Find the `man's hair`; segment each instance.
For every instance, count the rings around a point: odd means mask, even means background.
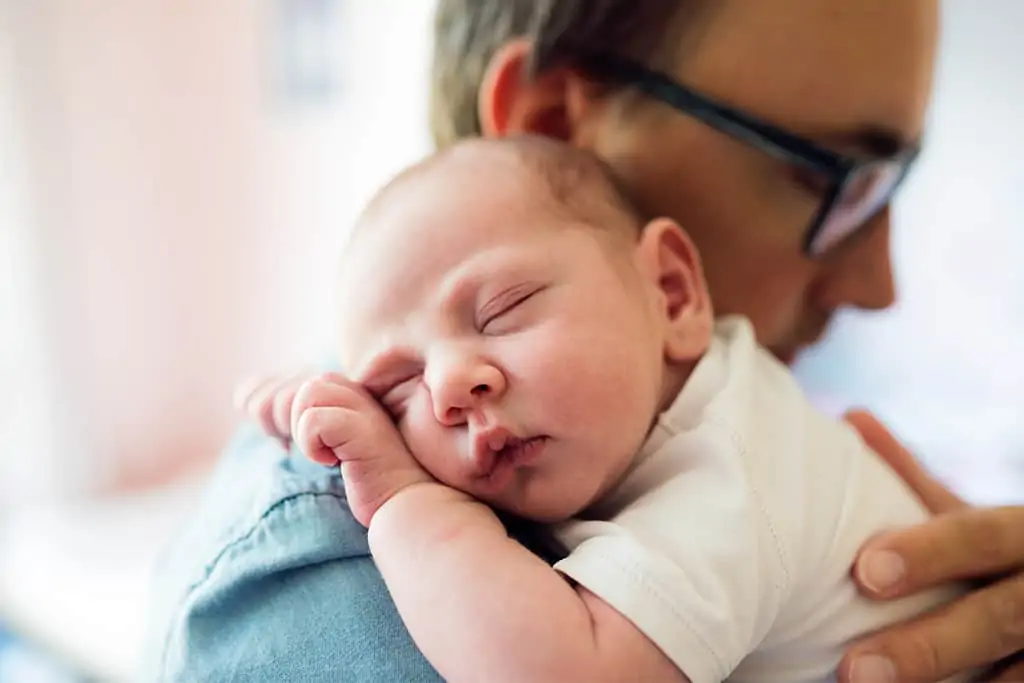
[[[524,181],[531,184],[527,191],[549,209],[558,212],[570,222],[586,224],[598,228],[620,229],[630,236],[638,236],[645,219],[604,162],[595,155],[565,143],[542,137],[524,135],[493,139],[473,138],[460,141],[428,156],[419,162],[406,168],[388,182],[370,201],[357,221],[352,236],[353,242],[372,220],[378,209],[401,198],[396,196],[404,187],[429,173],[443,173],[446,169],[470,166],[480,179],[484,191],[488,182],[503,182],[503,174],[511,181]]]
[[[523,38],[533,47],[524,77],[530,78],[556,66],[573,65],[585,68],[587,53],[610,51],[659,66],[674,51],[678,36],[673,29],[681,23],[681,13],[694,7],[696,0],[438,0],[435,17],[430,102],[430,124],[435,145],[440,149],[460,139],[480,135],[481,129],[477,108],[478,94],[489,62],[501,46],[516,38]]]

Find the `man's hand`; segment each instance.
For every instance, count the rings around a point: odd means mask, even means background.
[[[385,411],[361,386],[336,373],[329,373],[306,382],[297,390],[292,404],[290,432],[305,455],[318,463],[329,466],[340,463],[350,508],[358,521],[368,527],[373,516],[380,507],[403,489],[421,483],[430,483],[435,481],[412,456],[398,431]]]
[[[852,574],[862,594],[875,599],[893,599],[937,585],[962,580],[984,580],[985,586],[935,612],[882,631],[859,642],[848,651],[840,667],[841,683],[937,682],[964,670],[992,667],[985,680],[1007,683],[1024,681],[1024,533],[1024,507],[972,508],[928,474],[885,428],[868,413],[858,412],[847,415],[847,421],[860,432],[863,439],[906,481],[936,517],[925,524],[873,538],[862,548]]]

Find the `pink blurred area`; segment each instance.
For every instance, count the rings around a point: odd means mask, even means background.
[[[231,405],[232,386],[245,375],[323,363],[331,352],[333,271],[350,222],[369,194],[397,169],[425,152],[430,0],[293,0],[0,0],[0,679],[12,678],[10,636],[91,680],[138,680],[155,569],[167,543],[196,504],[206,472],[239,420]]]
[[[21,213],[18,263],[29,302],[34,329],[21,331],[25,346],[38,346],[39,372],[13,381],[43,383],[33,429],[51,432],[35,440],[25,424],[11,426],[23,436],[13,442],[51,450],[24,454],[58,476],[46,487],[86,493],[152,484],[209,465],[237,421],[230,404],[232,385],[244,375],[316,362],[329,352],[331,270],[349,221],[362,199],[390,170],[425,150],[423,73],[391,58],[369,38],[385,25],[414,52],[426,48],[429,3],[228,2],[92,0],[88,2],[5,3],[5,49],[14,61],[3,93],[18,129]],[[296,92],[282,66],[290,62],[327,80],[317,92]],[[23,464],[10,467],[23,473],[27,490],[40,487]],[[356,71],[347,56],[358,49],[368,69]],[[285,11],[295,21],[288,32],[282,26]],[[301,12],[320,11],[304,24]],[[377,108],[397,114],[372,116]],[[397,29],[393,17],[405,13]]]
[[[31,87],[41,171],[55,173],[43,186],[41,215],[50,231],[44,243],[44,265],[59,311],[59,353],[68,372],[67,390],[74,392],[92,448],[110,462],[107,486],[157,477],[206,462],[231,425],[227,388],[245,368],[273,367],[282,351],[274,314],[288,285],[274,277],[276,256],[290,248],[283,229],[286,195],[274,179],[275,157],[280,154],[253,104],[262,94],[255,70],[247,67],[255,51],[253,30],[241,30],[239,4],[190,2],[155,8],[149,3],[114,3],[99,13],[92,3],[64,3],[54,18],[49,71]]]

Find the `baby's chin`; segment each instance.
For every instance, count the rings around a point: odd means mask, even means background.
[[[579,513],[589,505],[591,497],[564,495],[564,488],[559,487],[552,492],[530,492],[534,494],[498,496],[495,500],[485,501],[493,507],[523,519],[543,524],[554,524],[566,521]],[[555,493],[561,488],[562,494]]]

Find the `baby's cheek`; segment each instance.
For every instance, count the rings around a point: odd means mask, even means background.
[[[589,338],[574,331],[571,327],[552,324],[525,337],[507,357],[513,381],[517,386],[515,393],[520,401],[525,400],[536,411],[563,430],[574,431],[580,422],[592,420],[595,396],[606,389],[601,384],[602,360],[593,347]]]
[[[572,374],[572,367],[580,365],[579,356],[585,337],[563,320],[548,320],[521,333],[500,340],[499,354],[503,363],[513,376],[528,379],[546,378],[555,382],[560,376]]]
[[[610,333],[609,324],[593,325],[552,324],[545,329],[538,330],[524,347],[525,351],[519,363],[532,377],[546,379],[549,384],[557,384],[566,389],[603,381],[607,376],[610,364],[628,357],[635,360],[635,356],[626,353],[621,342],[621,334],[617,331]]]
[[[431,436],[429,432],[429,422],[433,419],[425,402],[416,398],[411,398],[406,404],[404,413],[398,423],[399,431],[412,454],[421,464],[427,467],[429,458]]]
[[[642,331],[633,327],[631,319],[625,318],[619,322],[604,321],[588,328],[580,327],[580,333],[573,335],[571,329],[559,337],[564,348],[572,350],[542,370],[550,380],[550,390],[564,397],[575,397],[573,401],[562,401],[565,417],[590,426],[597,433],[605,434],[607,438],[624,436],[621,431],[635,432],[637,420],[643,417],[641,431],[646,430],[659,382],[658,371],[661,362],[656,349],[653,353]]]
[[[399,430],[407,446],[415,459],[434,477],[448,483],[451,479],[456,461],[452,456],[453,442],[451,431],[437,422],[428,400],[418,397],[411,400],[407,406],[405,414],[399,424]]]

